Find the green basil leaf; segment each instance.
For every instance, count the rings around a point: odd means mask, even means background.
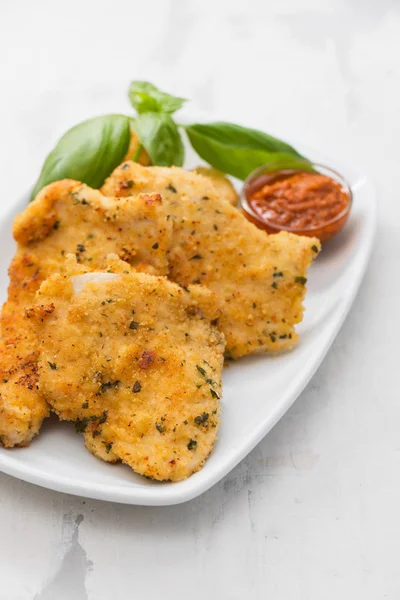
[[[290,145],[269,135],[257,130],[245,128],[238,125],[222,122],[205,124],[195,124],[184,127],[191,144],[200,157],[217,169],[243,180],[247,178],[253,170],[265,164],[272,163],[293,168],[299,165],[304,165],[305,159]]]
[[[157,87],[150,83],[145,81],[134,81],[130,83],[129,93],[129,97],[132,105],[136,110],[140,114],[147,112],[164,112],[172,114],[182,107],[182,106],[186,101],[186,99],[174,96],[164,92],[161,92]]]
[[[123,160],[128,150],[130,139],[130,120],[127,116],[113,114],[101,116],[87,120],[77,125],[65,133],[47,157],[38,180],[32,192],[31,201],[43,187],[55,181],[68,178],[82,182],[96,189],[102,186],[105,180],[111,173]]]
[[[133,126],[142,144],[148,153],[154,165],[165,166],[182,166],[184,159],[184,148],[180,134],[175,123],[169,113],[151,112],[146,112],[138,116],[135,120]]]

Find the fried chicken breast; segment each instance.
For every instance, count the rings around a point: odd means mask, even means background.
[[[101,459],[111,462],[121,460],[138,473],[159,480],[180,481],[200,469],[212,449],[219,423],[219,403],[224,346],[223,336],[203,315],[202,305],[212,305],[212,293],[198,285],[185,290],[163,278],[140,273],[114,274],[102,272],[72,276],[54,275],[42,284],[31,312],[40,349],[39,368],[39,389],[60,418],[75,421],[77,432],[84,433],[87,448]]]
[[[100,192],[75,181],[63,180],[52,184],[43,189],[36,199],[15,219],[13,231],[17,246],[17,250],[9,270],[10,282],[7,301],[2,308],[0,350],[0,440],[4,446],[25,445],[38,433],[42,421],[49,413],[48,406],[37,390],[37,341],[29,320],[25,318],[25,309],[30,306],[42,281],[54,273],[63,272],[66,254],[73,253],[80,264],[91,270],[105,267],[107,254],[113,252],[136,269],[163,274],[168,270],[166,252],[171,242],[171,224],[167,221],[160,195],[145,195],[123,201],[105,197]]]
[[[227,202],[220,199],[205,177],[179,168],[144,167],[132,162],[126,162],[116,169],[101,189],[104,194],[126,197],[128,185],[137,192],[154,192],[162,195],[173,228],[172,243],[169,254],[169,278],[183,286],[193,283],[199,283],[211,289],[217,297],[220,310],[218,326],[225,335],[227,353],[235,358],[256,352],[267,351],[275,352],[291,348],[298,339],[294,326],[302,320],[307,270],[320,248],[319,240],[283,232],[276,235],[268,235],[247,221],[241,213]]]
[[[225,200],[231,204],[231,205],[236,206],[238,202],[238,195],[234,187],[228,177],[218,170],[210,167],[203,166],[199,166],[194,169],[194,172],[198,174],[206,177],[210,179],[214,186],[215,190],[219,195],[221,199]],[[142,165],[146,163],[141,162]]]

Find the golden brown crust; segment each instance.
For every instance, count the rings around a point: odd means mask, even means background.
[[[54,273],[62,272],[66,269],[68,252],[76,256],[75,272],[106,268],[108,253],[114,252],[137,269],[163,274],[167,272],[168,264],[166,253],[170,244],[171,226],[166,220],[164,208],[159,195],[145,194],[136,198],[120,200],[104,197],[101,193],[75,181],[64,180],[51,184],[43,189],[38,196],[14,222],[13,231],[18,247],[9,269],[10,282],[7,301],[3,307],[1,317],[0,364],[0,441],[7,447],[27,444],[38,432],[42,421],[49,413],[48,406],[36,389],[35,373],[37,341],[26,309],[31,306],[34,296],[42,281]]]
[[[121,460],[139,473],[155,479],[176,481],[186,478],[201,467],[211,450],[217,433],[224,345],[223,337],[204,317],[202,304],[212,293],[207,290],[185,290],[163,278],[135,272],[128,274],[93,273],[70,278],[56,275],[45,281],[38,292],[36,305],[32,313],[40,345],[39,384],[41,391],[59,417],[76,422],[77,431],[84,432],[87,448],[101,459],[110,462]],[[55,310],[49,314],[42,308],[54,304]]]
[[[199,166],[194,169],[194,172],[210,179],[217,193],[221,199],[226,201],[233,206],[237,205],[239,197],[231,181],[220,171],[211,167]]]
[[[49,413],[48,406],[42,398],[38,397],[37,388],[37,366],[38,352],[28,353],[23,333],[19,337],[16,333],[18,321],[13,328],[14,337],[10,330],[8,337],[0,339],[0,362],[1,366],[0,375],[1,386],[0,407],[0,440],[6,448],[16,445],[25,446],[38,431],[43,420]]]
[[[177,168],[154,167],[146,168],[129,161],[117,168],[102,188],[103,193],[125,196],[124,181],[133,181],[135,190],[145,192],[154,191],[163,195],[164,202],[173,225],[173,235],[169,258],[170,266],[169,277],[184,287],[192,283],[199,283],[209,288],[216,294],[221,312],[218,325],[226,338],[228,353],[235,358],[251,353],[267,351],[275,352],[291,348],[298,339],[294,326],[302,320],[306,278],[308,268],[319,251],[320,245],[319,240],[282,232],[276,235],[268,235],[247,221],[239,211],[218,197],[205,177]]]

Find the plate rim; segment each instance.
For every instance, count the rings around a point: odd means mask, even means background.
[[[93,499],[132,505],[163,506],[179,504],[194,499],[215,485],[243,460],[271,430],[298,398],[318,369],[339,332],[352,306],[366,271],[370,259],[375,237],[377,222],[376,216],[377,198],[375,186],[364,169],[350,163],[347,168],[357,173],[367,187],[370,203],[368,214],[369,227],[362,236],[364,251],[357,259],[357,271],[352,279],[351,289],[346,295],[339,319],[328,336],[321,343],[321,350],[318,357],[301,377],[295,379],[291,386],[287,388],[266,422],[261,421],[253,435],[238,447],[238,451],[218,468],[211,471],[208,478],[196,478],[196,473],[186,480],[176,483],[161,484],[157,487],[123,486],[108,484],[103,485],[98,483],[75,481],[68,476],[50,475],[36,466],[23,465],[8,454],[13,450],[0,448],[0,471],[15,478],[55,491]],[[0,215],[0,222],[10,219],[16,208],[29,198],[29,190]],[[340,164],[332,158],[326,157],[330,164]],[[310,148],[310,153],[324,154]],[[303,143],[296,146],[305,146]]]

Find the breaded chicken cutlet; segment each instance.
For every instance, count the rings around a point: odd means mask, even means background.
[[[178,168],[144,167],[132,162],[126,162],[116,169],[103,186],[102,192],[107,195],[122,197],[128,195],[128,189],[138,192],[155,192],[162,195],[169,218],[173,223],[172,244],[169,253],[169,278],[183,286],[196,283],[206,286],[215,293],[221,313],[217,325],[225,335],[227,353],[235,358],[256,352],[269,351],[275,352],[291,348],[298,339],[294,327],[302,318],[308,268],[320,249],[320,240],[282,232],[276,235],[268,235],[247,221],[243,215],[226,201],[221,200],[206,177]]]
[[[38,433],[43,420],[49,413],[48,406],[37,389],[37,364],[38,356],[37,339],[29,320],[25,318],[25,311],[31,304],[42,281],[54,273],[62,273],[67,253],[73,253],[79,262],[89,270],[102,269],[110,252],[118,253],[119,257],[137,269],[164,275],[168,269],[166,250],[170,246],[171,226],[166,219],[164,208],[159,195],[144,195],[123,201],[105,197],[101,193],[75,181],[64,180],[48,185],[15,221],[13,231],[17,246],[17,250],[9,270],[10,280],[8,299],[2,308],[0,350],[0,440],[4,446],[25,445]]]
[[[61,419],[75,421],[77,432],[84,432],[86,447],[98,457],[109,462],[123,461],[136,472],[154,479],[177,481],[184,479],[200,468],[212,449],[219,423],[219,404],[224,347],[224,336],[203,316],[202,307],[213,303],[212,293],[198,285],[185,290],[163,277],[156,277],[142,273],[113,274],[103,272],[72,276],[54,275],[42,284],[30,313],[36,329],[40,349],[39,370],[39,390]]]
[[[217,193],[221,199],[225,200],[235,207],[238,202],[238,195],[234,187],[228,177],[218,170],[211,167],[199,166],[194,169],[194,172],[205,177],[210,179]]]

